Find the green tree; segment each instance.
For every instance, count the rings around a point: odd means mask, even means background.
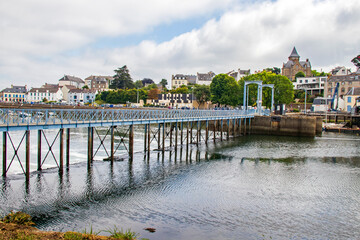
[[[293,85],[291,81],[287,77],[273,73],[264,71],[259,73],[253,74],[242,78],[239,82],[241,92],[240,97],[241,95],[241,103],[243,102],[243,98],[244,82],[247,81],[261,81],[265,84],[274,84],[274,103],[281,103],[288,104],[292,102],[294,98],[294,94]],[[263,100],[262,105],[270,109],[271,101],[271,88],[263,88]],[[249,85],[249,104],[251,105],[256,103],[257,97],[257,86],[252,84],[253,85]]]
[[[84,89],[89,89],[89,86],[87,85],[85,85],[81,88]]]
[[[314,77],[320,76],[324,76],[329,75],[323,72],[321,72],[321,73],[316,70],[312,70],[311,72]]]
[[[170,91],[171,93],[176,94],[186,94],[190,93],[189,89],[185,86],[182,86],[178,88]]]
[[[299,77],[305,77],[305,73],[301,71],[299,71],[299,72],[295,74],[295,79],[297,79]]]
[[[134,82],[133,82],[128,69],[126,65],[124,65],[124,66],[115,70],[114,70],[116,74],[114,76],[114,80],[113,80],[111,85],[110,86],[111,89],[126,89],[126,88],[130,89],[135,87]]]
[[[143,87],[143,82],[141,80],[137,80],[136,82],[135,80],[135,88],[139,89]]]
[[[160,82],[161,86],[162,84],[163,89],[165,89],[167,84],[168,84],[168,83],[166,79],[162,79]]]
[[[210,85],[211,99],[212,102],[219,105],[221,104],[235,106],[239,104],[240,102],[240,87],[234,78],[225,74],[217,74],[213,79]]]
[[[193,93],[195,97],[200,104],[200,105],[210,100],[211,95],[210,90],[210,86],[206,85],[195,85],[195,87],[193,89]]]

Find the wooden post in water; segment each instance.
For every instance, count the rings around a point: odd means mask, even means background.
[[[216,139],[216,134],[217,122],[219,121],[215,120],[213,122],[214,127],[213,130],[213,140],[215,143]]]
[[[26,180],[28,183],[30,176],[30,130],[26,130],[25,135],[26,133],[26,154],[25,152],[26,157],[26,161],[25,168]]]
[[[114,138],[115,140],[114,132],[114,128],[116,127],[112,126],[110,128],[110,142],[111,140],[110,147],[110,152],[111,150],[110,156],[110,160],[112,164],[114,161]]]
[[[232,122],[233,128],[233,137],[236,137],[236,125],[237,119],[233,119],[233,124]]]
[[[88,127],[88,166],[89,168],[93,159],[93,127]]]
[[[165,150],[165,141],[166,133],[165,128],[166,126],[164,121],[162,131],[162,150],[163,154]]]
[[[201,129],[201,123],[199,119],[197,122],[197,129],[196,144],[198,145],[200,143]]]
[[[249,118],[249,132],[248,130],[249,134],[248,132],[249,136],[251,133],[251,118]]]
[[[190,144],[193,143],[193,123],[191,120],[190,125]]]
[[[129,162],[132,162],[133,161],[134,149],[134,125],[130,125],[129,128]]]
[[[244,119],[244,134],[245,136],[247,131],[245,130],[247,130],[246,127],[246,116]]]
[[[7,132],[3,132],[3,167],[2,171],[3,169],[2,176],[4,176],[5,178],[7,171]]]
[[[160,150],[161,146],[160,138],[161,136],[161,125],[159,122],[158,127],[158,150]]]
[[[221,128],[220,133],[221,139],[219,140],[223,141],[223,119],[221,119]]]
[[[181,130],[180,135],[180,141],[182,146],[183,144],[183,122],[181,122],[180,125],[180,132]]]
[[[64,152],[64,130],[62,127],[59,131],[60,137],[59,135],[60,139],[59,137],[60,145],[60,149],[59,153],[60,151],[59,166],[59,171],[62,172],[63,172]]]
[[[205,144],[207,145],[208,144],[209,132],[209,122],[207,119],[206,121],[205,136]]]
[[[179,125],[177,121],[176,123],[175,134],[175,151],[177,149],[178,143],[178,129]]]
[[[42,170],[41,162],[42,162],[41,156],[42,138],[41,140],[42,134],[42,130],[38,130],[38,146],[37,161],[37,170],[40,171]]]
[[[186,136],[186,146],[188,149],[189,141],[189,122],[187,122],[187,129],[186,133],[187,131]]]
[[[148,124],[145,124],[144,127],[144,152],[146,152],[147,148],[147,128]]]
[[[229,140],[230,134],[230,119],[228,119],[227,122],[227,140]]]
[[[150,154],[150,150],[151,136],[151,132],[150,123],[148,124],[147,135],[148,135],[147,140],[147,144],[148,158],[149,160]]]
[[[70,128],[67,128],[66,141],[66,168],[69,168],[70,162]]]
[[[173,136],[173,125],[170,121],[169,126],[170,124],[170,147],[172,147],[173,143],[173,138],[172,140]]]

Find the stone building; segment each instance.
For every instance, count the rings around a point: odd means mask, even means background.
[[[288,59],[287,63],[283,63],[282,74],[282,75],[287,77],[292,81],[296,80],[295,79],[295,75],[299,72],[303,72],[305,75],[305,77],[310,77],[312,76],[311,69],[311,65],[309,59],[306,59],[306,61],[300,61],[300,57],[295,47],[294,47]]]

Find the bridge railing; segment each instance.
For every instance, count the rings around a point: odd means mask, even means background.
[[[255,110],[188,110],[168,109],[164,110],[146,109],[67,109],[0,109],[0,127],[9,126],[14,127],[28,125],[46,125],[69,124],[95,122],[122,122],[131,121],[154,120],[179,119],[196,119],[203,120],[210,119],[231,118],[250,117],[254,115]]]

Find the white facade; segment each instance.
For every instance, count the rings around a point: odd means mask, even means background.
[[[327,80],[327,76],[319,76],[317,77],[298,77],[296,80],[296,82],[293,82],[294,88],[294,89],[298,89],[307,90],[309,94],[313,95],[316,94],[320,94],[324,92],[325,85]]]
[[[68,92],[68,98],[67,103],[70,104],[82,104],[93,103],[95,100],[96,94],[98,93],[97,91],[93,91],[86,89],[73,89]]]
[[[55,89],[37,88],[32,88],[28,93],[28,102],[43,102],[44,98],[45,99],[48,101],[52,101],[57,102],[62,100],[63,98],[63,94],[60,88],[59,89]]]

